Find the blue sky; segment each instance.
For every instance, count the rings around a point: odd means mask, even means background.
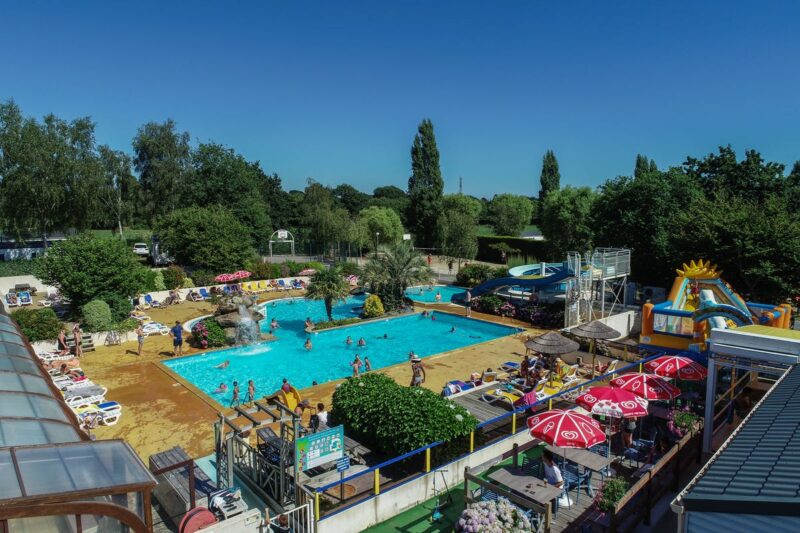
[[[631,173],[636,153],[645,153],[663,166],[680,164],[688,154],[701,156],[729,143],[739,152],[756,147],[766,158],[789,164],[800,157],[800,3],[763,1],[581,2],[502,1],[498,2],[371,1],[281,2],[3,2],[0,38],[0,99],[14,98],[26,114],[55,113],[67,119],[90,114],[97,123],[97,140],[128,151],[137,128],[146,121],[172,118],[197,141],[213,140],[231,146],[283,177],[286,188],[300,188],[308,176],[327,184],[348,182],[366,191],[388,183],[405,188],[410,170],[409,148],[419,120],[430,116],[436,128],[447,192],[455,192],[462,175],[465,193],[486,196],[502,192],[536,195],[543,151],[554,148],[562,169],[562,184],[595,185],[612,176]]]

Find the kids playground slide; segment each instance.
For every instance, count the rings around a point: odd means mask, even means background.
[[[515,267],[509,270],[510,277],[500,278],[489,280],[471,289],[471,296],[475,298],[492,291],[508,287],[515,287],[526,289],[542,287],[560,282],[572,276],[572,272],[565,263],[542,263]],[[454,298],[462,301],[466,300],[466,293],[462,293]]]

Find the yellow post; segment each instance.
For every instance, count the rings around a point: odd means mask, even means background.
[[[474,450],[474,432],[473,430],[470,434],[470,452],[471,454]]]
[[[380,493],[380,477],[379,470],[381,469],[378,469],[374,470],[374,494],[377,495]]]
[[[315,508],[315,520],[319,521],[320,517],[320,496],[319,492],[315,492],[314,502]]]
[[[430,464],[431,454],[431,449],[427,448],[425,452],[425,470],[426,472],[430,472],[431,468]]]
[[[512,429],[511,431],[512,435],[516,433],[516,413],[513,413],[512,416]]]
[[[640,362],[638,368],[639,373],[642,373],[643,371],[643,363]]]
[[[548,410],[552,410],[552,401],[553,403],[552,396],[548,401]]]

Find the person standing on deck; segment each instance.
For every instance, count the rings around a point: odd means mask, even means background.
[[[471,317],[471,308],[472,294],[469,288],[466,292],[466,296],[465,301],[466,301],[465,308],[465,313],[467,317]]]
[[[412,376],[411,387],[419,387],[424,383],[426,378],[426,374],[423,366],[419,357],[415,355],[411,358],[412,368]]]
[[[183,330],[180,321],[176,321],[175,325],[170,330],[170,335],[173,339],[173,356],[182,356],[182,350],[183,338],[182,340]]]
[[[73,337],[75,345],[75,357],[80,358],[82,355],[82,332],[79,323],[76,323],[73,328]]]

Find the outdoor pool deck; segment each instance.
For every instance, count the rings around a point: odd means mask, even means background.
[[[171,338],[167,336],[151,336],[146,339],[143,357],[136,356],[136,342],[130,342],[117,346],[101,346],[81,359],[81,366],[92,380],[108,388],[107,399],[122,403],[123,413],[119,423],[114,426],[97,428],[94,432],[99,438],[125,438],[140,456],[146,460],[151,454],[179,445],[195,458],[213,453],[213,423],[219,419],[219,412],[231,416],[234,410],[222,409],[205,395],[167,370],[159,361],[169,358],[172,351]],[[505,361],[520,360],[525,350],[517,336],[508,336],[424,358],[427,377],[425,387],[439,393],[447,381],[467,378],[471,372],[480,372],[488,367],[497,368]],[[175,306],[147,311],[154,320],[171,325],[177,320],[184,321],[213,312],[213,306],[206,302],[185,302]],[[321,402],[329,406],[337,384],[343,380],[336,380],[302,390],[301,394],[314,404]],[[403,385],[408,385],[411,377],[409,365],[402,363],[379,370]],[[518,322],[473,312],[473,317],[508,325],[524,327]],[[302,295],[298,292],[268,295],[266,299]],[[537,335],[545,331],[526,327],[524,334]],[[184,354],[203,353],[184,344]],[[452,306],[434,306],[446,312],[459,311]],[[259,395],[273,391],[259,391]]]

